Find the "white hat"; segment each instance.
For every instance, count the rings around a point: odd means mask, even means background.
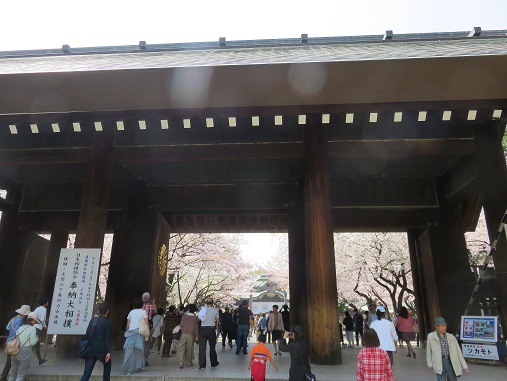
[[[21,307],[14,311],[17,313],[21,315],[26,316],[30,314],[30,306],[28,305],[22,305]]]
[[[30,312],[28,315],[28,319],[32,319],[36,321],[37,324],[42,324],[39,319],[39,318],[38,314],[34,312]]]
[[[149,301],[150,297],[150,294],[148,292],[144,292],[146,293],[143,293],[142,298],[143,302],[145,302]]]
[[[384,307],[382,306],[378,306],[377,305],[376,310],[382,312],[380,313],[384,313],[386,312]]]

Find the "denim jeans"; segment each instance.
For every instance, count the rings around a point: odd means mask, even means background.
[[[236,353],[240,353],[241,347],[243,347],[243,353],[247,353],[247,339],[249,331],[249,325],[238,325],[237,334],[237,346]]]

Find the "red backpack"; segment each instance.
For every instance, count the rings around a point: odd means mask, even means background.
[[[268,360],[267,356],[263,354],[259,353],[255,353],[252,360],[251,367],[251,377],[253,381],[265,381],[266,373],[266,364]]]

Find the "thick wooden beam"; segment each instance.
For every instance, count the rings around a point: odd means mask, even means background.
[[[457,162],[447,173],[442,176],[442,180],[445,188],[445,197],[448,203],[452,205],[456,205],[464,201],[472,195],[478,193],[479,190],[476,157],[474,156],[465,156]]]
[[[179,233],[260,232],[286,232],[288,228],[288,209],[281,209],[263,212],[257,211],[232,212],[225,210],[209,211],[203,210],[198,213],[193,211],[177,213],[165,212],[166,219],[170,223],[172,232]],[[439,214],[437,208],[421,208],[409,210],[394,208],[371,208],[333,208],[333,224],[335,232],[404,232],[407,228],[420,229],[439,222]],[[53,231],[76,231],[79,211],[26,211],[19,213],[19,225],[22,230],[49,233]],[[120,227],[123,210],[110,210],[107,216],[107,231],[110,232]]]
[[[273,160],[294,159],[303,158],[303,142],[265,142],[257,143],[178,145],[164,145],[134,146],[130,147],[118,146],[114,148],[114,161],[122,163],[146,163],[193,161],[204,161],[215,160],[219,161],[236,160]],[[450,139],[406,140],[388,139],[384,140],[368,141],[355,140],[329,142],[329,157],[334,158],[386,158],[434,156],[465,155],[476,153],[472,139]],[[0,150],[0,165],[5,166],[87,163],[90,153],[90,147],[73,147],[71,148],[41,148]]]

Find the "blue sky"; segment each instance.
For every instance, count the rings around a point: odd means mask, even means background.
[[[206,41],[214,41],[223,36],[229,40],[298,37],[304,32],[312,36],[333,36],[382,34],[389,29],[397,33],[467,31],[478,25],[484,30],[506,29],[507,0],[406,0],[402,1],[376,0],[333,1],[267,0],[245,1],[237,0],[153,1],[105,0],[71,1],[51,0],[47,1],[29,0],[25,1],[3,1],[0,6],[2,21],[0,25],[0,50],[19,50],[43,48],[58,48],[65,44],[75,47],[137,44],[142,40],[152,43]]]

